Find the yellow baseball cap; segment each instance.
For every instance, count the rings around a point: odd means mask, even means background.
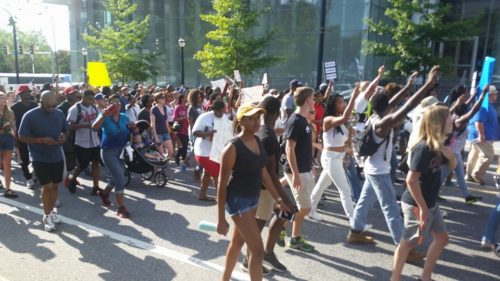
[[[245,116],[251,116],[258,113],[260,114],[264,114],[266,113],[265,109],[259,107],[252,104],[246,104],[239,107],[236,116],[238,121],[242,121],[240,120]]]

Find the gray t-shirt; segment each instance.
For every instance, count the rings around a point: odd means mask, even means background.
[[[69,109],[68,114],[67,121],[70,123],[76,123],[78,118],[78,124],[92,124],[96,120],[99,113],[96,107],[92,106],[85,106],[79,102]],[[100,142],[97,131],[95,131],[90,128],[80,128],[75,131],[75,144],[81,147],[86,148],[93,148],[99,146]],[[81,114],[79,119],[78,117],[78,104],[79,104],[81,109]]]

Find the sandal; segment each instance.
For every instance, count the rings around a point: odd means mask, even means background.
[[[210,201],[212,202],[217,200],[213,197],[209,196],[202,196],[204,197],[199,197],[197,198],[201,201]]]
[[[9,198],[17,198],[18,196],[15,192],[10,189],[8,189],[4,192],[3,196],[4,194],[4,197]]]

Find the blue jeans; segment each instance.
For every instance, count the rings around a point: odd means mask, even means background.
[[[482,240],[487,240],[492,243],[495,243],[495,234],[499,224],[500,224],[500,200],[497,200],[497,205],[493,208],[487,221],[483,237]]]
[[[395,190],[391,178],[390,174],[372,175],[365,174],[365,180],[360,197],[356,205],[353,218],[351,221],[351,228],[355,231],[363,231],[367,220],[368,212],[372,209],[376,199],[378,199],[380,205],[392,237],[395,244],[398,244],[402,236],[404,227],[403,220],[401,216],[400,208],[397,203]]]
[[[463,161],[461,153],[458,153],[454,152],[454,154],[456,158],[457,164],[455,170],[455,176],[457,183],[457,184],[461,191],[464,197],[464,198],[470,195],[465,179],[465,173],[463,165]],[[451,172],[450,168],[446,165],[441,166],[441,182],[443,183],[448,176]]]
[[[347,166],[345,167],[345,171],[350,184],[351,189],[351,193],[354,201],[356,201],[360,198],[361,188],[362,188],[358,173],[356,169],[355,160],[351,155],[348,154],[346,155],[347,159]]]
[[[398,162],[397,158],[397,154],[396,149],[393,148],[392,151],[390,163],[391,167],[390,174],[392,182],[394,183],[396,179],[396,174],[399,162]]]
[[[109,181],[108,186],[115,189],[115,193],[124,193],[125,178],[124,165],[124,160],[120,158],[123,148],[101,148],[101,158],[108,171],[111,176]]]

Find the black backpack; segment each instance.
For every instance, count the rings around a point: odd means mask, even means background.
[[[368,121],[365,126],[358,139],[356,143],[356,147],[359,155],[363,157],[367,157],[373,155],[378,149],[382,143],[386,142],[386,150],[388,146],[390,134],[386,137],[379,143],[375,142],[374,133],[373,127],[370,121]],[[386,160],[386,156],[384,156],[384,160]]]

